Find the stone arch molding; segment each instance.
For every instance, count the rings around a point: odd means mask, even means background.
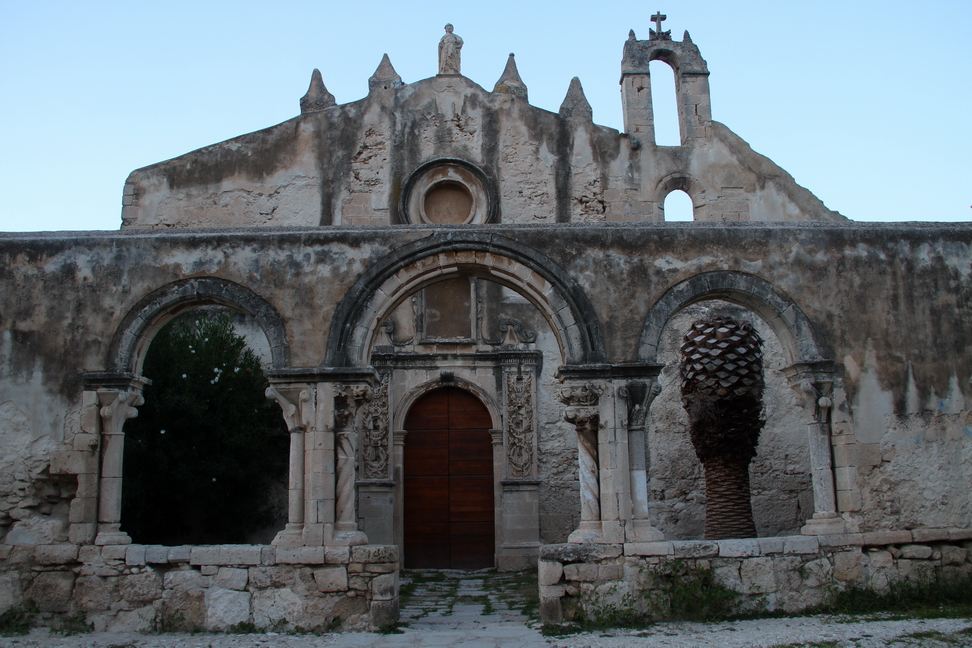
[[[158,330],[179,313],[193,307],[207,305],[220,305],[234,309],[256,320],[266,335],[271,349],[272,367],[283,368],[289,365],[289,348],[283,319],[272,305],[247,287],[225,279],[214,277],[196,277],[181,280],[162,286],[139,301],[127,314],[116,331],[110,344],[107,365],[108,371],[139,374],[148,347]]]
[[[705,220],[707,207],[707,187],[698,179],[683,172],[674,172],[664,177],[656,184],[653,199],[658,220],[665,221],[664,206],[665,199],[671,192],[679,190],[684,191],[691,199],[693,206],[693,220]]]
[[[778,337],[791,365],[799,363],[818,363],[828,359],[810,320],[794,301],[764,279],[746,273],[727,271],[717,271],[696,275],[673,286],[660,298],[650,310],[643,326],[638,349],[639,362],[656,363],[662,332],[669,319],[682,308],[704,300],[719,299],[748,308],[765,321]]]
[[[527,299],[542,312],[556,336],[564,363],[570,365],[604,362],[604,345],[598,319],[592,305],[578,284],[552,261],[534,250],[506,238],[490,234],[467,234],[441,233],[406,245],[386,257],[362,275],[338,305],[328,339],[326,365],[334,367],[370,365],[369,353],[383,319],[409,296],[427,285],[462,274],[478,276],[511,288]]]
[[[395,430],[403,430],[405,421],[411,409],[416,402],[428,393],[444,387],[455,387],[468,392],[481,401],[489,413],[494,429],[502,429],[502,418],[494,397],[483,388],[476,384],[459,377],[454,377],[448,380],[439,379],[428,381],[409,390],[400,400],[398,404],[394,409],[395,414],[393,424]]]

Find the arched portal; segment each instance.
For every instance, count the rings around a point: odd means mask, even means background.
[[[454,387],[444,387],[429,392],[415,402],[405,419],[404,470],[404,567],[411,568],[481,569],[494,567],[495,562],[495,530],[493,455],[490,430],[491,418],[486,406],[470,392]]]

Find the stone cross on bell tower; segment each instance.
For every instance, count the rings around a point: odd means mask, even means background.
[[[667,16],[658,11],[650,17],[651,21],[655,23],[656,29],[650,29],[650,40],[671,40],[671,34],[670,30],[666,31],[662,31],[662,22],[667,20]]]

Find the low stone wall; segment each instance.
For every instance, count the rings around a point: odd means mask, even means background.
[[[54,624],[60,616],[80,614],[99,631],[182,630],[223,631],[240,624],[252,624],[259,628],[320,630],[329,628],[374,629],[398,619],[399,559],[397,546],[375,545],[284,548],[252,545],[189,546],[170,547],[137,545],[84,546],[60,544],[32,546],[0,545],[0,612],[32,600],[43,618]]]
[[[564,623],[582,614],[590,619],[618,610],[657,616],[661,600],[669,594],[673,581],[709,573],[714,581],[739,594],[741,610],[778,610],[793,613],[821,604],[833,591],[852,586],[884,591],[896,580],[931,576],[939,569],[946,578],[972,575],[972,529],[919,529],[829,536],[794,536],[714,541],[674,541],[616,544],[559,544],[540,547],[539,578],[542,620],[549,623]]]

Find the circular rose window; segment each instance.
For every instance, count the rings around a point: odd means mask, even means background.
[[[439,160],[424,165],[415,171],[406,182],[402,203],[403,214],[408,222],[434,224],[461,224],[489,222],[493,203],[488,192],[484,173],[474,166],[458,160]]]

